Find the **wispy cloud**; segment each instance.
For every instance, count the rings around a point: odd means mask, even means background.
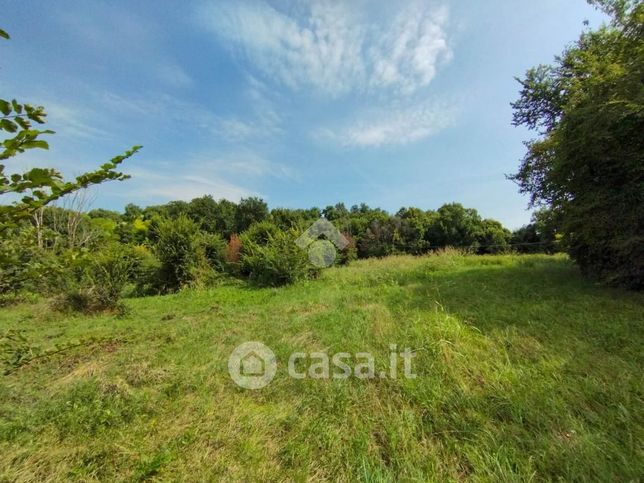
[[[187,160],[182,161],[182,168],[180,173],[166,174],[165,166],[171,167],[177,165],[176,160],[155,160],[155,170],[137,166],[126,167],[125,171],[133,177],[128,182],[128,190],[122,195],[147,200],[188,200],[208,194],[217,199],[223,198],[236,201],[243,197],[261,195],[253,189],[247,187],[256,181],[269,177],[284,179],[297,179],[297,174],[292,169],[279,163],[274,163],[251,151],[241,151],[215,156],[206,153],[194,156]]]
[[[215,5],[201,5],[199,13],[199,20],[220,39],[232,44],[242,56],[248,57],[257,68],[266,75],[292,88],[313,87],[324,92],[337,95],[353,91],[370,91],[389,88],[401,94],[409,94],[430,83],[435,76],[438,64],[450,58],[446,29],[448,10],[444,6],[433,7],[421,2],[407,3],[398,8],[393,21],[385,16],[379,20],[368,16],[368,4],[362,2],[344,3],[319,1],[296,5],[287,12],[279,10],[263,2],[229,1]]]
[[[418,1],[400,12],[389,27],[385,29],[370,51],[373,64],[371,84],[380,87],[394,86],[404,93],[412,93],[420,87],[428,85],[435,76],[439,62],[451,59],[452,53],[448,46],[445,28],[448,18],[448,9],[443,6],[431,9]]]
[[[263,157],[252,151],[237,151],[218,156],[204,154],[195,157],[187,164],[198,169],[204,176],[224,174],[237,177],[244,179],[251,177],[264,177],[268,176],[281,179],[289,179],[293,180],[298,178],[297,172],[292,168],[283,164],[270,161]]]
[[[46,106],[47,118],[47,127],[54,130],[59,136],[68,139],[80,138],[85,139],[103,138],[110,137],[108,132],[96,126],[97,113],[92,109],[85,106],[81,107],[76,105],[66,104],[59,102],[45,99],[43,100],[38,100],[34,103]]]
[[[315,138],[334,141],[344,146],[365,147],[377,147],[387,145],[405,145],[429,137],[454,123],[457,113],[456,107],[426,102],[412,107],[398,108],[393,107],[386,109],[381,108],[365,110],[358,115],[351,121],[340,123],[340,127],[317,129],[313,134]]]
[[[282,133],[280,116],[276,113],[268,99],[253,99],[253,104],[244,117],[219,115],[200,104],[188,101],[166,94],[154,96],[124,96],[109,92],[100,93],[98,101],[108,111],[135,119],[139,119],[143,122],[153,116],[159,124],[175,127],[178,123],[187,125],[199,130],[203,134],[215,135],[220,140],[232,143],[238,143],[275,135]],[[249,89],[249,97],[258,95],[254,89]]]
[[[193,80],[175,59],[171,58],[164,50],[164,32],[151,18],[140,18],[130,10],[126,11],[108,3],[94,3],[89,8],[79,3],[76,8],[58,13],[57,19],[65,28],[66,32],[76,36],[85,50],[104,59],[118,58],[120,63],[124,63],[131,69],[135,69],[139,74],[155,77],[166,84],[177,87],[191,86]]]
[[[206,195],[211,195],[216,199],[227,199],[235,202],[244,197],[258,195],[255,192],[221,179],[213,178],[204,178],[198,175],[190,175],[176,176],[162,175],[146,170],[137,170],[134,177],[129,181],[130,185],[128,190],[122,193],[129,198],[135,197],[147,201],[157,199],[165,201],[172,200],[178,200],[189,201],[194,198]],[[132,185],[139,185],[139,189],[132,189]]]

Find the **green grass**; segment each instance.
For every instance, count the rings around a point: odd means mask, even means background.
[[[644,295],[591,285],[564,257],[528,256],[466,257],[448,254],[423,258],[401,257],[357,262],[348,267],[327,270],[319,280],[280,289],[256,289],[234,285],[168,296],[126,300],[129,315],[88,317],[53,314],[43,305],[26,305],[0,310],[0,328],[24,330],[26,352],[83,344],[33,361],[0,378],[0,481],[57,480],[291,480],[438,481],[461,480],[499,481],[560,480],[638,481],[644,473],[642,444],[644,440],[642,390]],[[376,356],[378,371],[387,363],[390,343],[415,349],[415,379],[294,380],[288,377],[283,366],[292,351],[371,352]],[[239,343],[258,339],[272,348],[281,364],[274,382],[260,391],[243,390],[232,383],[227,372],[227,356]]]

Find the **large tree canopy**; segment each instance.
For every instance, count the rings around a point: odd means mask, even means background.
[[[530,194],[532,205],[549,205],[559,213],[564,241],[572,258],[577,261],[586,274],[612,283],[641,289],[644,279],[644,3],[620,0],[605,1],[591,1],[612,16],[612,23],[595,31],[584,32],[576,43],[564,51],[554,64],[532,68],[520,82],[522,86],[519,100],[513,104],[515,124],[525,126],[539,133],[539,138],[526,143],[528,149],[518,172],[512,178],[519,184],[521,191]]]

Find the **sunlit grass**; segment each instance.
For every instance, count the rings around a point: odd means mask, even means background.
[[[233,285],[169,296],[127,300],[128,316],[68,317],[50,313],[43,304],[0,310],[1,329],[22,329],[29,344],[44,349],[75,342],[95,341],[32,362],[0,378],[0,480],[130,480],[153,478],[176,480],[458,480],[467,478],[505,481],[544,479],[622,481],[638,479],[642,473],[642,332],[644,296],[601,287],[582,280],[565,257],[527,256],[471,257],[451,253],[423,258],[401,257],[357,262],[348,267],[327,270],[319,280],[279,289],[256,289]],[[283,367],[292,351],[372,352],[379,370],[387,361],[390,343],[416,350],[415,379],[291,380]],[[272,383],[260,391],[237,388],[227,374],[227,359],[234,346],[250,340],[261,340],[274,350],[282,366]]]

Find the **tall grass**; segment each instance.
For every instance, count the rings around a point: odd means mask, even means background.
[[[23,333],[23,350],[40,350],[93,338],[101,343],[84,345],[27,363],[0,380],[0,481],[61,480],[239,480],[486,481],[560,480],[569,481],[637,481],[643,473],[642,360],[643,295],[595,286],[583,280],[565,257],[503,255],[470,257],[458,252],[448,251],[420,258],[406,256],[362,261],[325,271],[320,279],[278,289],[231,286],[127,301],[127,316],[62,316],[28,304],[0,311],[0,327]],[[372,352],[379,370],[385,367],[391,343],[414,349],[416,379],[321,380],[289,378],[282,368],[292,351]],[[260,339],[275,352],[281,367],[272,383],[261,391],[244,390],[234,385],[227,374],[227,357],[238,343]]]

